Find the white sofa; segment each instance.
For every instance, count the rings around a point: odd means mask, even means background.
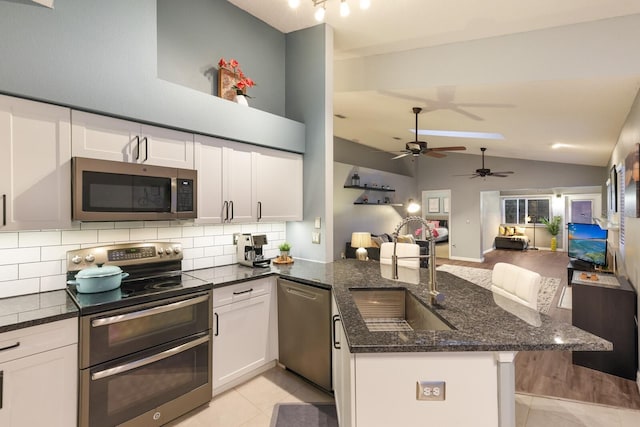
[[[496,263],[493,269],[491,290],[495,293],[520,303],[532,309],[537,310],[537,299],[541,283],[541,275],[537,273],[518,266],[506,263]]]

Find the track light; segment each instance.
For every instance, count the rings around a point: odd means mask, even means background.
[[[314,14],[316,21],[320,22],[324,21],[325,15],[326,10],[324,5],[321,6],[316,8],[316,10]]]
[[[347,4],[346,0],[341,0],[340,9],[340,16],[343,17],[347,17],[350,13],[350,9],[348,3]]]
[[[330,0],[310,0],[315,8],[314,16],[317,21],[320,22],[324,21],[326,13],[326,5]],[[346,17],[350,15],[350,7],[347,0],[340,0],[339,12],[341,17]],[[371,0],[359,0],[360,9],[364,10],[368,9],[371,5]],[[300,0],[288,0],[288,4],[292,9],[296,9],[300,6],[301,2]]]

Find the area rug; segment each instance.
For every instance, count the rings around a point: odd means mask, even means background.
[[[558,305],[559,308],[568,309],[572,309],[572,290],[570,287],[564,286],[561,295]]]
[[[274,408],[270,427],[338,427],[337,417],[335,404],[329,403],[315,403],[311,404],[305,403],[285,403],[275,405]]]
[[[457,276],[486,289],[491,289],[491,282],[492,270],[479,268],[459,266],[455,265],[445,264],[437,267],[437,270],[447,272]],[[560,284],[560,278],[543,277],[538,295],[538,311],[546,314],[550,311],[551,304]]]

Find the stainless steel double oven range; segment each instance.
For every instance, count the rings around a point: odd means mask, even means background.
[[[67,275],[70,280],[80,269],[104,263],[118,266],[129,275],[118,289],[99,293],[78,293],[74,285],[68,285],[67,291],[80,309],[79,334],[79,426],[145,426],[162,425],[209,401],[212,395],[211,369],[212,365],[212,300],[211,285],[182,273],[181,266],[182,254],[181,247],[174,243],[127,243],[116,245],[81,249],[67,252]]]

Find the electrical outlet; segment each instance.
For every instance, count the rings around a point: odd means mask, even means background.
[[[316,244],[320,244],[320,233],[318,232],[312,232],[312,243]]]
[[[437,401],[445,401],[445,391],[446,385],[444,381],[417,381],[416,386],[416,400]]]
[[[237,245],[237,243],[239,239],[239,236],[243,233],[234,233],[233,236],[233,244],[236,245]]]

